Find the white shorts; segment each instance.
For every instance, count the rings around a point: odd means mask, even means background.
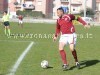
[[[74,32],[73,34],[65,34],[61,35],[59,42],[62,42],[66,44],[74,44],[75,45],[76,44],[77,36]]]
[[[19,20],[19,24],[22,24],[24,22],[21,20]]]

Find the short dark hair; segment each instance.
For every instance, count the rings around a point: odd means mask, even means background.
[[[3,12],[7,14],[9,12],[5,11]]]
[[[64,14],[64,9],[61,7],[56,10],[61,10]]]

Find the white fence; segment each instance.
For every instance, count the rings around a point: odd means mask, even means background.
[[[56,23],[56,20],[50,19],[34,19],[30,18],[26,18],[22,20],[24,21],[22,22],[29,23]],[[10,19],[10,22],[18,22],[18,19],[14,18],[16,19]],[[1,22],[1,17],[0,20]]]
[[[28,18],[30,19],[26,18],[22,20],[24,21],[22,22],[29,23],[46,23],[55,24],[56,22],[56,20],[52,19],[36,19]],[[100,26],[100,22],[93,22],[93,26]],[[14,18],[16,19],[10,19],[10,22],[18,22],[18,19]],[[1,17],[0,20],[1,22]]]

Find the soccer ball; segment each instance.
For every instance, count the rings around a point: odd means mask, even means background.
[[[44,69],[49,67],[49,64],[47,60],[43,60],[41,63],[41,67],[44,68]]]

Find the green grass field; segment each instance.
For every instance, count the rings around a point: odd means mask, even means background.
[[[24,58],[16,71],[15,75],[99,75],[100,73],[99,68],[100,70],[100,27],[92,27],[89,29],[84,29],[83,26],[75,26],[76,28],[76,32],[78,35],[77,44],[76,48],[78,53],[79,61],[81,65],[81,69],[78,70],[75,66],[74,60],[68,47],[68,46],[65,48],[67,53],[67,57],[71,69],[67,71],[62,71],[62,64],[59,53],[58,48],[58,40],[55,42],[52,41],[52,37],[48,37],[48,35],[52,35],[55,31],[55,25],[53,24],[45,24],[37,23],[39,24],[25,23],[23,29],[18,26],[17,23],[11,23],[11,33],[14,35],[10,37],[5,36],[3,26],[0,26],[0,75],[6,75],[10,73],[10,71],[15,63],[19,57],[24,51],[30,43],[32,40],[34,43],[31,49]],[[49,61],[49,65],[54,68],[45,69],[42,69],[40,65],[40,64],[42,60],[47,60]]]

